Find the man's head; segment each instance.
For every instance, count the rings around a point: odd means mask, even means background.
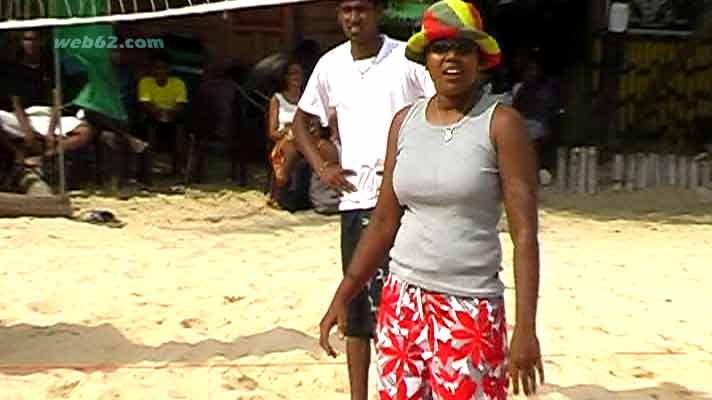
[[[154,58],[152,66],[152,74],[158,84],[162,86],[166,83],[169,76],[170,71],[170,67],[169,60],[166,54],[162,53]]]
[[[350,41],[360,43],[367,43],[378,38],[380,33],[379,28],[380,21],[383,14],[384,7],[383,0],[342,0],[338,3],[337,10],[337,17],[340,25],[345,35]]]
[[[22,52],[25,57],[34,58],[39,57],[41,50],[42,43],[40,33],[37,31],[29,30],[23,32],[22,37]]]

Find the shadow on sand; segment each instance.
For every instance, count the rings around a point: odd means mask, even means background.
[[[661,382],[657,386],[626,390],[611,390],[599,385],[587,385],[587,384],[568,386],[558,386],[554,384],[546,384],[541,394],[556,393],[563,395],[563,398],[575,400],[599,400],[613,399],[636,400],[708,400],[712,399],[710,395],[692,390],[673,382]]]
[[[305,350],[315,362],[323,354],[317,339],[300,331],[282,327],[278,327],[257,334],[239,337],[230,342],[208,339],[196,343],[176,342],[167,342],[155,347],[134,343],[128,339],[111,324],[88,326],[61,323],[47,327],[22,324],[0,327],[0,341],[3,345],[0,351],[0,374],[17,375],[24,375],[58,369],[69,369],[85,371],[101,370],[110,371],[145,362],[156,363],[169,363],[202,364],[214,359],[232,361],[249,356],[259,356],[296,350]],[[343,346],[335,346],[339,351],[343,351]],[[337,340],[331,340],[336,345],[342,344]]]
[[[196,366],[209,365],[208,361],[217,358],[233,361],[249,356],[262,356],[275,353],[303,350],[310,353],[314,365],[332,363],[316,359],[323,354],[317,339],[297,330],[279,327],[257,334],[239,337],[230,342],[208,339],[196,343],[168,342],[155,347],[133,343],[111,324],[104,324],[94,327],[62,323],[46,327],[23,324],[0,327],[0,341],[3,345],[0,355],[0,374],[11,375],[27,375],[61,369],[67,369],[85,372],[112,371],[147,362],[160,364],[173,363]],[[664,400],[687,399],[712,400],[709,395],[689,389],[676,383],[662,382],[656,386],[629,390],[610,390],[603,386],[585,384],[569,386],[559,386],[555,384],[547,384],[539,390],[539,395],[545,396],[552,393],[562,394],[567,399],[586,400],[609,399]],[[332,336],[331,341],[338,353],[344,352],[343,342]]]

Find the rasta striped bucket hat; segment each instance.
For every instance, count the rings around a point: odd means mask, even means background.
[[[469,39],[477,44],[484,69],[490,69],[499,64],[501,57],[501,52],[498,44],[494,38],[485,32],[483,22],[479,12],[473,5],[460,0],[441,0],[430,6],[424,13],[421,30],[413,35],[408,41],[406,49],[406,57],[412,61],[421,64],[425,64],[425,51],[430,44],[438,40],[449,39]]]

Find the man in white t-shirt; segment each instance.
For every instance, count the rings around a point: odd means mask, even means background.
[[[340,191],[341,235],[342,265],[345,273],[363,230],[376,203],[385,156],[388,131],[394,115],[420,97],[434,95],[434,86],[425,68],[405,59],[405,43],[390,38],[379,33],[379,22],[383,12],[382,0],[341,0],[337,6],[338,20],[348,40],[328,52],[318,61],[299,103],[294,119],[293,129],[297,142],[305,157],[323,182]],[[370,356],[370,342],[375,326],[375,312],[380,300],[380,289],[387,273],[387,260],[383,261],[382,267],[368,286],[349,305],[348,320],[346,324],[346,346],[352,400],[367,399]],[[325,162],[308,137],[307,122],[311,116],[319,116],[323,125],[327,125],[329,107],[335,108],[341,143],[340,165]]]

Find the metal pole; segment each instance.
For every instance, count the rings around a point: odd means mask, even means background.
[[[667,184],[671,186],[677,185],[677,158],[674,154],[670,154],[666,156],[667,164]]]
[[[677,183],[679,187],[687,187],[689,181],[688,176],[689,170],[688,172],[689,157],[685,156],[680,156],[678,159],[678,178]]]
[[[661,185],[662,176],[660,164],[661,162],[660,155],[654,153],[650,155],[649,163],[651,166],[652,174],[652,186],[657,187]]]
[[[55,79],[54,107],[54,112],[58,113],[57,118],[58,118],[56,128],[58,133],[57,138],[58,171],[59,175],[59,193],[63,198],[66,194],[66,182],[64,156],[64,148],[62,132],[63,132],[61,119],[63,95],[62,95],[61,72],[59,49],[53,44],[54,71]]]
[[[689,172],[688,183],[687,187],[691,189],[696,189],[699,185],[699,165],[696,160],[692,159],[689,165]]]
[[[557,184],[559,191],[563,192],[566,190],[567,172],[567,149],[563,147],[559,147],[557,150],[557,172],[556,170],[557,178]]]
[[[647,186],[647,172],[648,174],[647,158],[644,153],[637,153],[635,156],[637,160],[636,181],[635,185],[636,189],[645,189]]]
[[[571,192],[577,192],[578,178],[579,154],[580,152],[579,148],[575,147],[570,149],[569,161],[568,180],[568,190]]]
[[[598,149],[594,146],[588,147],[588,156],[587,187],[587,191],[589,194],[593,194],[597,193],[598,189]]]
[[[625,170],[624,155],[620,154],[614,154],[614,167],[613,174],[614,190],[621,190],[623,187],[625,181],[624,176],[625,178]]]
[[[586,193],[587,176],[588,162],[588,154],[587,147],[581,147],[579,154],[579,161],[577,181],[576,190],[577,193]]]
[[[628,154],[626,157],[626,164],[625,189],[628,191],[632,191],[635,189],[636,171],[636,154]]]
[[[706,160],[705,160],[701,162],[700,172],[701,180],[701,184],[704,188],[705,187],[711,183],[711,162]]]

